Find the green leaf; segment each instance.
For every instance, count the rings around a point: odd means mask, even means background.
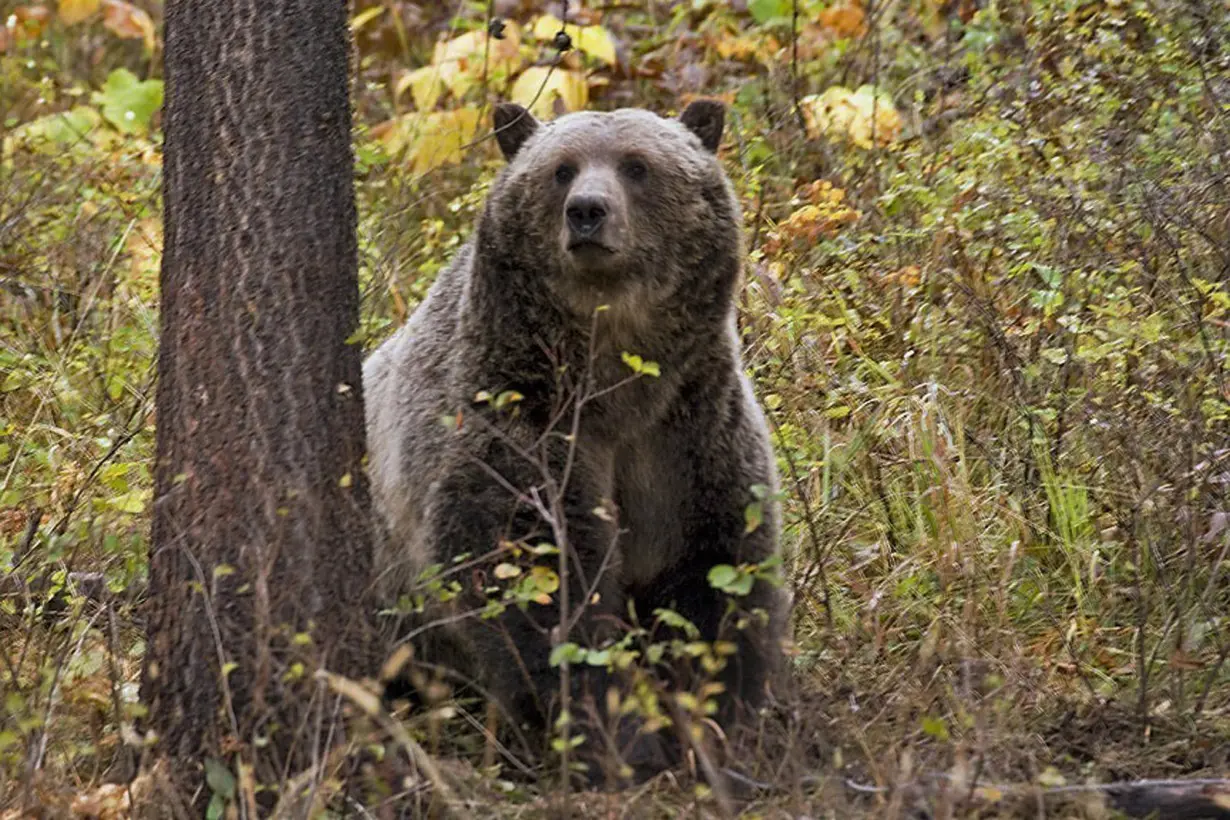
[[[511,404],[521,401],[525,396],[514,390],[508,390],[500,393],[496,398],[494,402],[494,406],[497,410],[502,409]]]
[[[730,595],[744,596],[750,593],[755,580],[754,574],[740,568],[736,568],[729,565],[722,564],[712,567],[708,574],[708,579],[711,586]]]
[[[566,662],[572,664],[581,662],[585,660],[587,654],[586,650],[574,643],[566,642],[558,645],[553,648],[549,658],[549,663],[551,667],[557,667]]]
[[[737,580],[725,591],[729,594],[742,597],[750,594],[756,578],[751,573],[745,572],[741,572]]]
[[[738,571],[733,566],[724,564],[720,564],[712,567],[709,572],[707,577],[710,585],[717,589],[724,589],[734,582],[738,575]]]
[[[101,117],[95,109],[85,106],[78,106],[68,111],[41,117],[16,128],[4,139],[4,154],[9,154],[15,146],[20,144],[35,148],[60,147],[70,147],[86,141],[101,123]]]
[[[159,80],[140,81],[134,74],[126,69],[121,68],[111,71],[101,91],[92,94],[93,101],[101,106],[103,116],[121,132],[130,134],[143,133],[148,130],[151,119],[163,103],[163,82]]]
[[[949,737],[949,733],[946,722],[941,718],[931,716],[923,717],[922,724],[922,729],[925,734],[941,741],[946,741]]]
[[[683,631],[689,638],[694,638],[699,635],[699,630],[692,622],[681,615],[669,609],[659,608],[654,611],[655,617],[662,623],[672,628],[679,629]]]
[[[760,527],[763,522],[763,506],[761,502],[757,501],[749,504],[745,508],[745,527],[744,534],[750,534]]]
[[[646,375],[656,377],[660,377],[660,368],[657,362],[644,360],[641,356],[624,351],[621,354],[622,361],[635,373],[639,375]]]
[[[748,9],[755,21],[759,24],[765,24],[777,18],[788,17],[791,13],[791,0],[752,0],[748,4]]]
[[[108,505],[111,509],[130,514],[141,514],[146,508],[147,489],[139,489],[114,497],[108,501]]]
[[[204,762],[207,783],[215,797],[221,797],[226,800],[232,799],[235,794],[236,779],[225,764],[214,758],[207,757]]]
[[[563,738],[554,738],[552,741],[552,749],[557,752],[564,752],[565,746],[569,749],[574,749],[581,745],[585,740],[585,736],[580,734],[569,736],[566,744]]]
[[[211,798],[207,808],[206,820],[219,820],[224,816],[226,801],[221,795],[215,793]]]

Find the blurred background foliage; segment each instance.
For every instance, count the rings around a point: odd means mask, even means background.
[[[796,603],[794,663],[806,711],[795,739],[816,766],[853,767],[878,783],[898,782],[920,768],[1042,782],[1226,772],[1230,764],[1230,126],[1230,5],[1224,0],[739,0],[568,4],[570,50],[558,50],[563,4],[512,0],[442,3],[359,0],[352,10],[364,344],[372,346],[403,321],[469,231],[499,158],[487,135],[491,103],[514,98],[546,118],[581,108],[645,107],[672,114],[694,96],[718,96],[731,106],[722,158],[744,203],[749,255],[741,318],[749,365],[773,424],[785,491],[787,567]],[[23,787],[56,806],[124,764],[121,730],[135,714],[150,497],[160,224],[161,1],[49,0],[0,6],[0,768],[0,805]]]

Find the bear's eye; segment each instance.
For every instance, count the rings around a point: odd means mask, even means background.
[[[566,164],[561,164],[555,169],[554,178],[558,184],[565,185],[572,181],[576,175],[576,169],[570,165]]]
[[[625,160],[622,166],[623,173],[629,178],[637,181],[642,180],[647,176],[648,170],[647,166],[644,161],[638,158],[630,158]]]

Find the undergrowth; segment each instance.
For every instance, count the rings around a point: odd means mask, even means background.
[[[1217,3],[1038,1],[1028,13],[1009,3],[752,2],[631,4],[571,11],[599,29],[561,62],[545,103],[678,111],[691,94],[717,95],[733,105],[723,159],[744,202],[749,259],[740,320],[750,369],[773,426],[785,494],[785,559],[794,606],[793,692],[781,694],[744,760],[756,779],[797,784],[749,809],[892,813],[883,793],[835,790],[799,776],[831,773],[870,787],[901,786],[938,771],[958,783],[1033,783],[1224,774],[1230,769],[1230,373],[1230,14]],[[0,21],[0,97],[4,134],[0,190],[0,805],[62,812],[104,782],[131,776],[148,533],[159,244],[158,49],[136,12],[156,29],[161,3],[134,5],[132,26],[68,18],[51,5],[23,4]],[[551,49],[533,39],[539,3],[497,2],[523,48],[491,53],[467,85],[435,88],[418,67],[445,69],[439,46],[487,26],[487,3],[436,11],[424,4],[358,5],[355,88],[364,344],[372,347],[402,322],[467,234],[498,161],[490,141],[468,144],[486,128],[488,106]],[[630,797],[637,817],[713,804],[710,793],[659,783]],[[529,817],[541,798],[497,778],[473,797]],[[958,801],[936,813],[974,812]]]

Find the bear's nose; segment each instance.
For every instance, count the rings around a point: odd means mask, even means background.
[[[605,199],[599,196],[585,195],[580,195],[569,198],[566,205],[566,217],[570,231],[575,235],[581,238],[587,238],[593,236],[603,224],[608,212],[607,205]]]

